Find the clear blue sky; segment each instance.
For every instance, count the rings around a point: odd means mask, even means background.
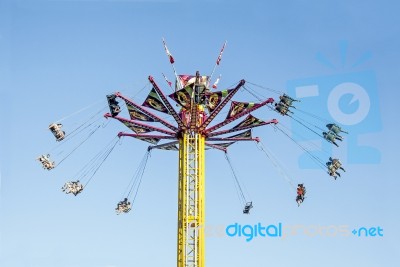
[[[347,172],[336,182],[320,169],[310,169],[302,165],[300,149],[291,141],[269,127],[254,130],[254,135],[260,137],[282,162],[294,181],[303,181],[308,189],[309,196],[301,207],[297,207],[290,187],[264,155],[251,143],[235,144],[230,151],[231,159],[255,206],[250,216],[242,216],[228,167],[222,154],[217,151],[207,151],[207,225],[225,227],[236,222],[243,224],[273,224],[315,226],[382,227],[383,237],[329,236],[309,237],[303,234],[281,238],[259,238],[247,243],[243,238],[211,237],[207,238],[207,266],[325,266],[362,266],[367,267],[400,265],[398,186],[398,112],[400,60],[399,2],[393,1],[282,1],[221,1],[49,0],[1,0],[0,8],[1,163],[0,267],[93,267],[176,266],[177,152],[153,151],[132,213],[116,216],[114,209],[148,145],[137,140],[125,138],[82,194],[77,197],[63,194],[60,189],[92,156],[121,130],[127,130],[114,120],[63,165],[49,172],[42,169],[35,158],[54,146],[54,138],[46,128],[50,123],[93,103],[106,102],[105,94],[120,91],[141,101],[147,94],[139,91],[147,82],[147,75],[153,75],[161,86],[168,91],[160,73],[165,72],[171,81],[173,76],[160,39],[165,36],[179,73],[210,73],[223,41],[229,40],[218,73],[222,74],[221,87],[228,87],[243,78],[260,85],[288,92],[301,85],[319,85],[326,89],[319,98],[301,100],[302,109],[325,117],[329,103],[327,96],[334,89],[328,85],[350,82],[362,85],[370,97],[370,119],[351,127],[354,131],[333,154],[342,158]],[[339,105],[348,113],[356,112],[361,104],[344,97]],[[265,109],[257,115],[264,119],[276,117],[288,126],[294,126],[290,122]],[[358,144],[375,148],[372,154],[353,148]],[[73,128],[78,116],[65,121],[65,127]],[[278,96],[262,92],[266,96]]]

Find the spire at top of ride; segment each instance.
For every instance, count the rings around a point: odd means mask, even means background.
[[[176,79],[175,91],[181,90],[183,88],[188,85],[187,84],[188,80],[185,79],[187,78],[192,78],[196,76],[188,75],[178,75],[174,66],[175,60],[168,48],[166,42],[164,38],[162,38],[164,49],[171,65]],[[222,56],[227,43],[227,41],[225,41],[216,60],[216,62],[211,73],[211,75],[207,76],[202,76],[202,78],[205,84],[205,88],[209,89],[211,80],[215,71],[217,66],[219,66],[222,59]],[[219,76],[214,83],[212,87],[212,88],[216,89],[220,79],[221,79],[221,75],[219,75]],[[162,75],[171,88],[171,83],[163,73]]]

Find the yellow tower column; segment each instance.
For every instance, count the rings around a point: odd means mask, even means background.
[[[183,132],[179,140],[179,181],[178,204],[178,242],[177,257],[178,267],[205,267],[205,237],[204,233],[205,211],[205,156],[205,137],[195,131],[188,130]]]

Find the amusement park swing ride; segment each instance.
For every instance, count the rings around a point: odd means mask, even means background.
[[[176,78],[174,92],[167,97],[151,75],[147,78],[152,89],[141,105],[119,92],[107,95],[109,112],[104,114],[104,118],[117,120],[131,130],[131,132],[119,132],[116,138],[110,143],[79,171],[75,180],[66,182],[62,188],[63,193],[77,195],[81,193],[113,150],[120,137],[131,137],[150,143],[135,175],[128,187],[126,197],[119,201],[115,210],[117,214],[129,213],[132,209],[151,150],[158,149],[179,151],[178,198],[177,267],[191,266],[196,267],[205,267],[205,236],[203,227],[205,220],[205,149],[215,149],[223,152],[229,164],[243,203],[243,214],[249,214],[254,205],[244,195],[227,152],[230,145],[245,141],[255,142],[271,161],[278,167],[269,151],[262,143],[260,139],[252,136],[252,129],[266,125],[270,125],[289,138],[309,154],[311,159],[335,179],[341,174],[337,170],[344,170],[339,159],[331,158],[325,163],[292,138],[285,127],[281,127],[277,119],[263,120],[252,114],[256,110],[266,107],[282,116],[287,116],[309,129],[302,119],[294,116],[294,103],[301,101],[276,90],[271,91],[280,94],[277,101],[272,98],[263,99],[257,96],[258,103],[237,101],[231,100],[241,88],[255,96],[256,92],[246,85],[265,88],[241,79],[232,88],[217,91],[220,76],[211,84],[214,72],[220,64],[226,43],[222,47],[216,61],[211,75],[205,76],[197,72],[193,75],[178,75],[175,69],[175,60],[163,39],[164,48]],[[63,126],[59,121],[50,124],[49,129],[60,144],[79,135],[84,135],[83,140],[62,159],[58,162],[57,166],[71,155],[77,148],[85,143],[100,127],[92,117],[81,125],[68,133],[62,130]],[[334,145],[338,146],[337,141],[343,141],[342,133],[347,133],[334,123],[327,123],[326,130],[319,128],[321,132],[312,131]],[[56,167],[56,162],[52,161],[50,154],[43,154],[38,159],[44,169],[50,170]],[[302,183],[295,186],[289,181],[297,191],[296,201],[299,206],[305,200],[306,188]],[[225,119],[217,123],[213,123],[216,118],[229,103],[230,105]],[[120,101],[124,101],[129,119],[120,115],[124,109],[119,105]],[[166,114],[173,119],[172,123],[159,115]],[[172,83],[163,75],[168,85],[172,90]],[[179,110],[175,109],[170,100],[174,101]]]

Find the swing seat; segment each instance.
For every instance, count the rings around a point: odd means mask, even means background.
[[[252,202],[247,202],[243,210],[244,215],[245,214],[249,214],[251,208],[253,208]]]

